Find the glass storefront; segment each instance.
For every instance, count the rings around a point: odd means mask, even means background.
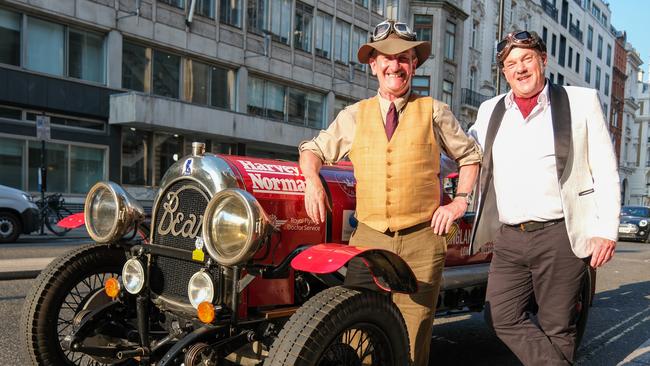
[[[0,170],[3,172],[0,176],[0,184],[21,189],[23,186],[23,161],[25,141],[16,140],[12,139],[0,138]]]

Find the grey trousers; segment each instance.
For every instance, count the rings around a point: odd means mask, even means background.
[[[565,223],[563,222],[532,232],[524,232],[508,226],[502,226],[496,238],[488,282],[485,313],[486,319],[492,326],[498,337],[505,343],[524,365],[570,365],[575,361],[576,335],[576,306],[583,277],[588,269],[587,259],[580,259],[572,252],[567,234]],[[538,309],[536,323],[531,317],[536,302]]]

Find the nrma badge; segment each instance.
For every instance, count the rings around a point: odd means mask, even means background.
[[[191,158],[190,158],[185,161],[183,170],[182,174],[185,175],[190,175],[192,170],[193,159]]]

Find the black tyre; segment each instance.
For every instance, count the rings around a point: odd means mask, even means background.
[[[409,365],[409,343],[405,323],[399,310],[388,296],[367,290],[334,287],[322,291],[304,304],[288,321],[271,347],[269,355],[264,364],[269,366],[292,365],[296,366],[365,365],[377,365],[394,366]]]
[[[68,229],[57,226],[57,223],[64,218],[72,214],[68,209],[62,207],[57,209],[48,209],[45,221],[47,228],[54,234],[58,236],[62,236],[68,233],[72,229]]]
[[[35,280],[34,285],[26,299],[21,320],[21,334],[25,337],[26,353],[31,365],[99,365],[103,363],[83,354],[62,350],[61,342],[67,334],[70,334],[75,316],[81,312],[87,311],[110,300],[103,292],[103,285],[106,279],[112,276],[118,276],[126,259],[124,251],[119,248],[110,248],[106,245],[90,244],[72,251],[50,263]]]
[[[21,222],[15,214],[7,212],[0,212],[0,243],[8,243],[15,242],[18,238],[22,230]]]

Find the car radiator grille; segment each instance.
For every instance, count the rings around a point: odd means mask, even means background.
[[[195,248],[196,237],[201,235],[200,229],[202,216],[207,206],[210,196],[198,183],[189,179],[182,179],[172,184],[159,196],[159,200],[155,208],[153,226],[153,244],[185,250],[186,256],[175,258],[158,255],[153,257],[149,275],[151,290],[155,293],[179,301],[189,303],[187,296],[187,287],[190,277],[203,267],[203,263],[192,261],[191,253]],[[170,218],[177,218],[182,213],[182,218],[170,229]],[[218,269],[214,267],[211,272],[215,280],[217,279]]]

